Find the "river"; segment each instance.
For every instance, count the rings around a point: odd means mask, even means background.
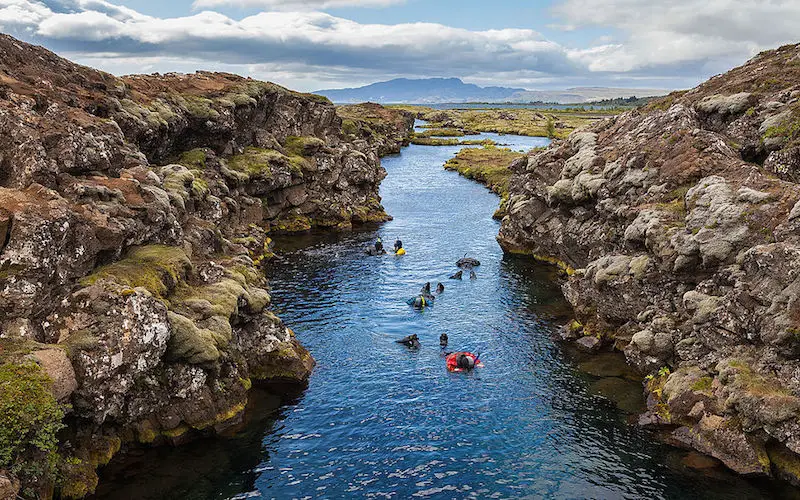
[[[505,257],[495,240],[499,224],[491,219],[499,198],[481,186],[441,167],[460,148],[412,146],[382,161],[389,175],[381,187],[384,205],[395,220],[375,229],[338,235],[315,234],[278,240],[279,259],[268,269],[276,310],[319,362],[306,390],[286,402],[257,392],[245,428],[235,435],[197,442],[178,448],[143,451],[104,471],[98,498],[174,499],[237,498],[517,498],[522,497],[599,498],[765,498],[781,493],[775,483],[752,483],[729,473],[703,457],[669,448],[630,422],[642,405],[641,385],[614,354],[586,360],[552,340],[558,326],[570,318],[552,269],[521,258]],[[437,341],[441,332],[450,335],[450,349],[480,351],[486,367],[467,374],[448,373]],[[446,290],[429,309],[419,313],[405,304],[425,282],[444,283]],[[366,257],[362,249],[380,235],[389,247],[399,236],[409,252],[405,257]],[[449,280],[455,261],[467,253],[481,260],[476,280]],[[518,150],[547,144],[547,139],[483,134]],[[415,352],[393,341],[417,332],[423,347]]]

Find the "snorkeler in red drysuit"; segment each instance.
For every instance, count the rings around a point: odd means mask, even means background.
[[[456,352],[447,355],[446,360],[447,369],[452,372],[469,371],[477,367],[484,367],[483,363],[479,359],[479,355],[468,352]]]

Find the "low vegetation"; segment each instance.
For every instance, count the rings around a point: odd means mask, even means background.
[[[461,140],[453,138],[425,137],[420,137],[416,136],[411,139],[411,144],[430,146],[467,146],[471,145],[490,146],[497,146],[496,142],[490,139],[476,140]]]
[[[494,214],[498,219],[504,215],[508,198],[509,183],[512,173],[509,167],[515,160],[525,157],[524,153],[515,152],[510,149],[493,146],[486,146],[482,148],[464,148],[453,158],[445,163],[445,169],[455,171],[467,178],[480,182],[499,195],[502,199],[500,209]]]
[[[498,108],[437,110],[429,107],[402,105],[393,108],[411,112],[419,119],[427,121],[426,131],[415,134],[416,138],[435,137],[451,137],[478,132],[491,132],[503,134],[557,138],[566,138],[573,130],[598,120],[619,114],[625,108],[603,109],[571,108],[565,109],[542,109],[514,108],[502,109]]]
[[[0,469],[8,469],[27,482],[36,483],[52,479],[58,460],[57,449],[58,443],[57,434],[63,427],[62,421],[64,414],[62,409],[53,396],[50,389],[52,382],[35,362],[11,362],[0,365]]]

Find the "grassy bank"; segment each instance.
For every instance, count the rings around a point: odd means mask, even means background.
[[[404,105],[395,108],[411,112],[419,119],[428,121],[429,130],[417,135],[428,137],[440,135],[432,131],[447,131],[451,134],[477,132],[490,132],[528,136],[537,136],[555,138],[565,138],[574,130],[601,119],[619,114],[620,110],[588,110],[580,108],[558,109],[471,109],[437,110],[428,107]]]
[[[445,169],[455,171],[467,178],[477,181],[486,186],[501,197],[501,206],[495,214],[495,218],[501,218],[504,214],[508,197],[509,183],[512,173],[509,167],[515,161],[526,156],[526,153],[521,153],[505,148],[500,148],[493,146],[486,146],[482,148],[464,148],[453,158],[447,161],[444,166]]]

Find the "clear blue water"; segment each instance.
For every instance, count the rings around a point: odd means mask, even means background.
[[[499,199],[483,187],[442,169],[442,164],[460,148],[413,146],[383,161],[389,175],[382,185],[383,204],[394,220],[374,230],[338,235],[314,235],[278,241],[281,258],[269,269],[276,309],[319,362],[306,391],[282,404],[258,397],[248,414],[250,420],[242,433],[176,448],[143,452],[106,470],[99,497],[104,498],[541,498],[764,498],[777,493],[775,484],[755,485],[716,468],[694,473],[682,464],[683,456],[630,423],[631,416],[600,394],[606,394],[632,413],[641,406],[641,386],[613,362],[601,369],[591,363],[580,365],[600,378],[577,369],[583,359],[570,354],[552,339],[556,328],[570,317],[552,270],[523,259],[504,257],[495,240],[499,224],[491,219]],[[442,332],[449,334],[451,349],[481,351],[486,367],[467,374],[448,373],[437,340]],[[419,313],[405,304],[427,281],[447,286],[433,307]],[[366,257],[362,249],[379,235],[389,245],[400,236],[409,252],[405,257]],[[467,253],[482,260],[475,281],[446,279],[457,270],[453,263]],[[543,145],[546,139],[502,136],[513,148]],[[417,332],[423,347],[415,352],[393,341]]]

